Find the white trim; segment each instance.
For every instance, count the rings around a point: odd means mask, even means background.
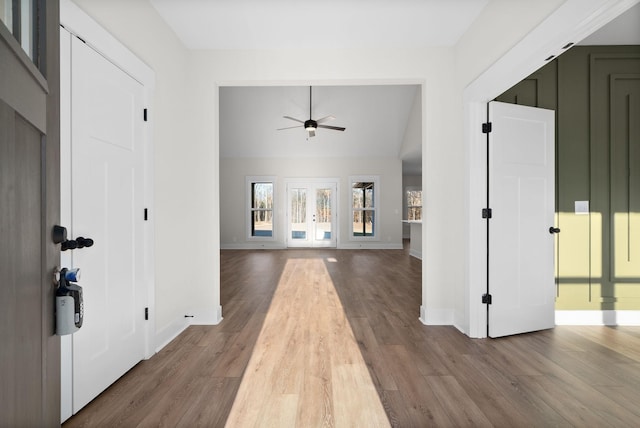
[[[143,105],[148,108],[152,105],[155,85],[155,72],[70,0],[60,0],[60,24],[70,33],[79,37],[89,46],[138,82],[143,86]],[[149,308],[149,321],[145,322],[144,358],[148,359],[159,349],[164,346],[166,332],[156,333],[155,318],[155,267],[154,260],[155,240],[153,215],[154,211],[153,134],[153,113],[149,110],[147,120],[142,126],[142,133],[144,152],[144,205],[149,211],[149,220],[145,222],[143,238],[144,242],[143,268],[146,291],[145,306]],[[69,124],[61,124],[62,128],[61,142],[63,149],[61,156],[67,153],[70,157],[70,133]],[[72,372],[68,370],[69,365],[63,365],[61,375],[65,377],[61,383],[65,388],[71,385]],[[72,340],[62,342],[61,356],[72,355]],[[63,190],[70,186],[70,177],[63,177]],[[63,422],[67,417],[67,409],[63,407],[61,417]],[[61,109],[67,109],[70,118],[69,105],[63,105]],[[60,158],[64,166],[70,160]],[[66,208],[62,208],[62,217],[64,218]],[[69,171],[69,168],[62,168],[62,172]],[[70,212],[65,216],[70,218]],[[164,344],[158,348],[158,343]],[[66,223],[71,224],[70,220]]]
[[[557,310],[555,313],[555,319],[556,325],[591,325],[620,326],[640,326],[640,310],[574,310]]]
[[[469,173],[467,195],[469,203],[467,222],[469,229],[469,235],[466,259],[468,263],[468,273],[465,286],[465,299],[468,304],[468,329],[464,332],[471,337],[486,338],[486,308],[481,302],[480,297],[486,288],[486,240],[485,225],[479,214],[484,206],[486,191],[486,169],[484,147],[484,136],[480,130],[481,123],[486,120],[486,103],[544,65],[547,57],[561,54],[564,46],[571,42],[576,42],[590,34],[634,5],[639,0],[567,0],[509,51],[498,60],[464,90],[464,100],[465,122],[464,127],[468,169]]]
[[[339,244],[338,249],[345,249],[356,250],[360,249],[371,250],[377,249],[390,250],[399,250],[403,249],[403,245],[395,243],[372,242],[362,241],[355,241],[351,242]]]
[[[414,257],[418,259],[422,260],[422,251],[420,251],[416,249],[410,249],[409,254]]]
[[[453,310],[449,309],[445,309],[429,308],[428,313],[425,308],[422,304],[420,307],[420,315],[419,320],[425,325],[453,325],[454,321],[454,314]]]
[[[68,227],[70,236],[75,236],[71,229],[72,222],[71,207],[71,95],[71,36],[69,32],[60,30],[60,140],[60,224]],[[61,401],[60,405],[61,417],[61,422],[65,421],[73,415],[73,344],[72,335],[61,336],[60,348],[61,352]],[[60,266],[73,266],[72,259],[73,251],[60,252]]]
[[[191,310],[189,314],[193,318],[184,316],[176,319],[170,324],[156,333],[155,340],[156,345],[155,352],[157,353],[179,335],[190,325],[217,325],[223,320],[222,313],[222,306],[218,306],[213,314],[208,308],[207,310],[197,309]]]
[[[153,89],[155,86],[155,72],[145,64],[127,48],[70,0],[60,0],[60,24],[68,31],[82,38],[87,44],[144,86]]]
[[[147,211],[147,221],[144,222],[143,233],[144,246],[143,251],[143,269],[147,293],[146,298],[149,315],[149,319],[146,326],[145,358],[149,359],[154,355],[157,344],[151,340],[155,337],[156,324],[155,319],[155,211],[155,180],[153,132],[154,124],[154,111],[147,109],[147,121],[142,124],[144,176],[144,206]],[[144,106],[153,106],[153,87],[144,86]]]
[[[189,323],[191,325],[217,325],[223,320],[222,313],[222,307],[218,306],[213,313],[210,309],[192,309],[189,314],[191,317]]]
[[[170,324],[164,328],[156,332],[154,340],[156,344],[154,351],[157,353],[185,330],[189,325],[188,318],[183,317],[175,320]]]
[[[388,250],[403,250],[403,244],[375,242],[351,242],[349,243],[339,243],[336,249],[341,249],[360,250],[358,249],[373,250],[379,249]],[[220,244],[220,250],[279,250],[288,248],[287,246],[281,243],[255,243],[250,242],[244,243]],[[324,247],[316,247],[320,249]]]
[[[288,248],[283,243],[271,242],[246,242],[244,243],[238,243],[220,244],[220,249],[223,250],[278,250]]]
[[[213,117],[215,129],[219,129],[220,113],[219,109],[220,97],[220,87],[279,86],[356,86],[379,85],[419,85],[421,89],[422,116],[421,121],[422,149],[424,154],[426,149],[426,123],[427,99],[426,80],[423,76],[419,78],[393,78],[385,79],[375,78],[353,79],[317,79],[303,80],[299,79],[289,80],[217,80],[213,82]],[[215,168],[219,172],[220,164],[220,137],[219,132],[214,132],[213,137],[215,160]],[[427,304],[426,263],[423,259],[422,268],[422,281],[421,288],[423,305]],[[219,184],[216,180],[214,186],[217,190],[214,196],[214,203],[217,208],[218,219],[220,216],[220,199]],[[423,253],[426,253],[427,227],[422,227],[423,238],[422,243]],[[219,245],[221,249],[250,249],[240,247],[240,245],[233,244]],[[218,280],[215,291],[219,302],[220,284]],[[426,167],[426,156],[422,155],[423,172]],[[422,188],[425,189],[426,175],[423,174]],[[219,237],[219,221],[215,225]],[[384,249],[402,249],[401,243],[397,247]],[[344,248],[343,244],[338,243],[338,249]],[[340,223],[340,213],[338,213],[338,223]],[[359,245],[353,249],[364,248]],[[218,266],[217,274],[221,273]],[[367,248],[375,249],[367,246]]]

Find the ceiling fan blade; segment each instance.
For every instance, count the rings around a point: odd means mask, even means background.
[[[283,130],[297,128],[301,128],[304,126],[300,125],[296,125],[298,126],[294,126],[281,128],[275,129],[278,130]]]
[[[292,120],[297,122],[305,124],[304,123],[304,122],[305,121],[301,120],[288,116],[283,116],[284,118]]]
[[[327,116],[317,120],[316,121],[318,124],[332,120],[336,119],[335,118],[335,117],[330,115],[328,116]]]
[[[335,130],[340,131],[345,131],[346,128],[342,127],[333,126],[325,125],[318,125],[318,128],[323,128]]]
[[[308,136],[310,137],[314,137],[315,135],[315,131],[313,130],[309,130],[308,132]]]

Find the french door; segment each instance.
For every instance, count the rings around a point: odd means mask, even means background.
[[[287,199],[288,203],[287,212],[287,246],[292,247],[336,247],[337,243],[336,222],[336,215],[337,211],[336,204],[337,182],[292,182],[287,184]]]

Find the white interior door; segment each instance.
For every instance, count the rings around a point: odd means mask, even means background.
[[[73,413],[79,410],[144,357],[144,309],[146,298],[142,266],[143,248],[143,147],[142,143],[143,87],[136,81],[76,37],[72,37],[71,61],[71,233],[74,238],[80,236],[93,238],[95,243],[91,248],[72,250],[73,266],[81,269],[82,276],[80,282],[84,295],[84,322],[82,328],[73,335]]]
[[[554,111],[497,102],[490,102],[489,107],[489,119],[492,124],[492,130],[489,135],[489,203],[492,210],[489,233],[489,291],[493,300],[489,307],[489,337],[497,337],[551,328],[555,326],[554,236],[549,229],[554,226],[555,172]]]
[[[325,183],[289,183],[287,187],[288,215],[287,241],[289,247],[336,247],[337,243],[335,226],[336,222],[336,201],[337,185],[334,181]]]

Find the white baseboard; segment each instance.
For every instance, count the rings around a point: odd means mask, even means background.
[[[213,310],[209,309],[196,309],[189,311],[189,315],[194,315],[191,317],[181,317],[159,331],[156,332],[155,339],[155,352],[158,352],[179,335],[190,325],[217,325],[223,320],[222,313],[222,306],[219,306]]]
[[[220,243],[220,250],[265,250],[282,249],[286,249],[287,247],[280,243],[269,243],[259,242],[255,243],[247,242],[240,243]]]
[[[278,250],[287,249],[288,247],[280,243],[250,243],[244,242],[242,243],[228,243],[219,245],[221,250]],[[352,250],[361,249],[403,249],[402,243],[392,243],[370,242],[350,242],[345,244],[339,243],[337,246],[338,249],[354,249]]]
[[[155,345],[156,343],[155,352],[157,353],[186,329],[189,325],[188,318],[181,317],[162,329],[156,332],[155,339]]]
[[[447,309],[427,309],[421,304],[420,311],[420,315],[419,320],[425,325],[453,325],[454,317],[453,310]]]
[[[403,249],[402,243],[392,243],[370,242],[350,242],[346,243],[338,243],[338,249],[351,249],[355,250],[360,249],[389,249],[387,250]]]
[[[189,315],[191,315],[194,317],[189,318],[190,325],[217,325],[223,320],[222,313],[222,306],[219,306],[213,310],[209,309],[195,309],[190,311]]]
[[[422,252],[417,250],[411,249],[410,250],[409,254],[414,257],[419,259],[422,260]]]
[[[574,311],[566,310],[557,310],[555,313],[555,321],[556,325],[600,325],[613,326],[617,325],[622,326],[640,326],[640,311],[636,310],[606,310],[602,311],[592,310],[578,310]]]

